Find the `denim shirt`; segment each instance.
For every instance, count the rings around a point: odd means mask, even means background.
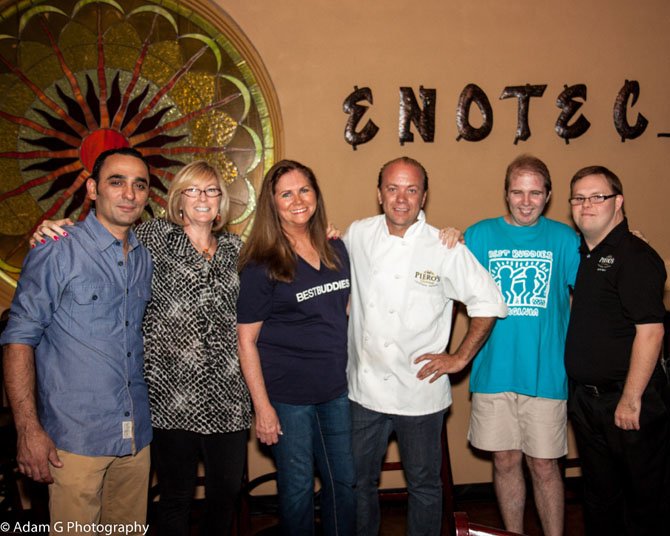
[[[9,322],[0,340],[0,344],[16,343],[32,346],[35,352],[38,412],[41,424],[60,450],[88,456],[120,456],[133,454],[149,444],[152,436],[147,389],[143,376],[143,343],[141,325],[146,305],[150,298],[152,262],[148,251],[140,245],[132,231],[128,235],[129,252],[124,260],[123,243],[114,237],[91,212],[83,223],[66,228],[70,236],[32,249],[27,256],[11,308]]]

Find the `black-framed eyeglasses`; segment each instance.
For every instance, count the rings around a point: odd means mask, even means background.
[[[586,197],[582,196],[577,196],[569,198],[570,205],[575,206],[583,205],[587,200],[592,204],[601,204],[606,200],[615,197],[620,194],[615,193],[607,195],[603,194],[597,194]]]
[[[191,198],[198,198],[204,192],[206,196],[210,198],[214,198],[218,197],[222,195],[222,191],[220,188],[212,187],[204,189],[205,190],[194,187],[184,188],[181,193]]]

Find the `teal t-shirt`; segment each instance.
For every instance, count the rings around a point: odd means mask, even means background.
[[[470,380],[470,391],[481,393],[513,392],[529,396],[558,399],[567,399],[567,379],[564,364],[564,348],[570,310],[570,289],[574,284],[579,262],[579,238],[575,231],[567,225],[541,217],[534,226],[525,227],[508,224],[503,217],[480,221],[465,232],[466,244],[493,278],[500,289],[508,306],[509,314],[505,319],[498,319],[489,338],[474,360]]]

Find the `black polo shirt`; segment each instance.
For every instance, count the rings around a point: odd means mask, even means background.
[[[575,285],[573,301],[566,343],[565,363],[568,376],[579,383],[601,385],[625,380],[628,372],[632,344],[636,333],[635,324],[662,323],[665,315],[663,296],[666,273],[663,260],[649,245],[629,232],[627,220],[623,220],[590,252],[583,239],[580,249],[581,260]]]

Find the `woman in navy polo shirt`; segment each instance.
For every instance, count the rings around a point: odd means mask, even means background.
[[[314,464],[318,470],[321,482],[321,509],[324,534],[353,534],[355,513],[354,470],[351,448],[351,429],[346,375],[347,349],[347,308],[350,284],[349,260],[343,242],[326,238],[326,211],[316,179],[311,169],[295,161],[283,160],[274,165],[265,176],[259,196],[254,227],[240,257],[241,281],[238,309],[239,354],[243,373],[250,391],[256,416],[256,435],[263,444],[271,445],[277,466],[281,525],[284,534],[312,534],[314,529]]]

